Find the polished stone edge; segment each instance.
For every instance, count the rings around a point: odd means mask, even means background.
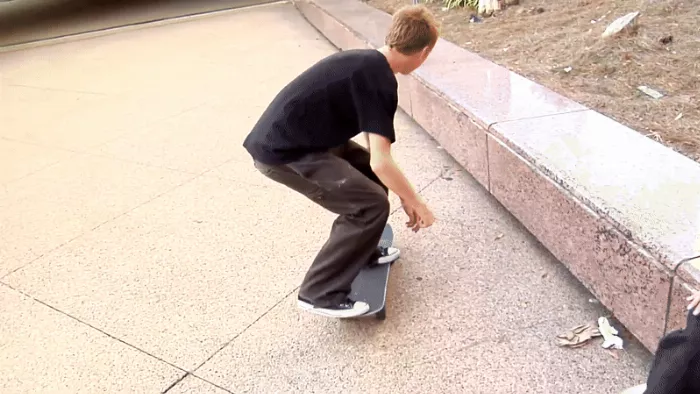
[[[617,228],[616,222],[585,200],[581,200],[550,176],[553,172],[537,168],[530,158],[515,150],[512,143],[492,133],[493,123],[478,119],[473,119],[474,115],[439,90],[422,75],[399,76],[399,106],[420,125],[439,143],[520,221],[551,252],[606,306],[646,348],[654,353],[659,339],[668,332],[678,328],[685,320],[685,298],[691,289],[700,289],[700,269],[691,268],[683,263],[661,261],[641,245],[633,240],[625,229]],[[372,48],[371,38],[364,37],[325,8],[322,0],[292,0],[303,16],[337,47],[341,50],[352,48]],[[490,168],[505,163],[523,173],[537,174],[530,177],[535,184],[531,193],[523,193],[519,182],[500,182],[501,189],[497,191],[492,177],[496,176],[497,168]],[[546,188],[558,205],[528,204],[527,200],[543,197]],[[560,224],[572,215],[582,223],[575,231]],[[578,248],[589,248],[594,255],[576,253],[576,248],[566,244],[574,239]],[[360,9],[369,7],[373,12],[378,11],[358,1],[353,13],[370,12]],[[605,258],[616,258],[614,266],[607,267]],[[639,302],[639,295],[650,289],[652,294],[643,294],[644,302]],[[509,198],[508,195],[519,195],[518,199]],[[353,7],[347,1],[342,7]],[[633,271],[621,276],[625,269]],[[650,309],[647,301],[654,305]],[[510,174],[501,172],[502,177]],[[373,23],[368,16],[367,23]]]

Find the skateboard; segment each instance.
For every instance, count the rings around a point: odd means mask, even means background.
[[[357,301],[366,302],[370,308],[366,313],[360,316],[369,316],[374,315],[379,320],[384,320],[386,317],[386,295],[390,270],[392,263],[388,264],[376,264],[370,265],[362,269],[351,285],[351,298]],[[393,243],[393,231],[390,225],[387,223],[380,239],[379,245],[383,247],[390,247]]]

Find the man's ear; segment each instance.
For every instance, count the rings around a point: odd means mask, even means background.
[[[433,48],[432,46],[427,46],[423,48],[421,55],[422,60],[426,60]]]

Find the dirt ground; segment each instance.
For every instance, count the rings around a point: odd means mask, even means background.
[[[610,117],[700,162],[700,30],[700,7],[692,0],[524,0],[476,23],[469,23],[473,10],[461,8],[445,10],[441,0],[433,0],[427,3],[442,23],[442,37]],[[635,30],[613,38],[604,39],[600,36],[610,23],[619,17],[633,11],[640,11]],[[412,0],[363,0],[370,5],[390,13],[404,5],[411,4]],[[665,94],[661,99],[650,98],[637,89],[642,84]]]

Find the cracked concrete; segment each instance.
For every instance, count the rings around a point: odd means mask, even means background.
[[[127,393],[322,392],[615,393],[644,380],[650,355],[635,341],[626,341],[626,350],[613,356],[595,343],[578,350],[557,348],[553,340],[558,333],[607,313],[589,300],[591,296],[524,228],[403,113],[397,114],[395,158],[429,203],[438,218],[434,227],[414,234],[402,225],[406,220],[394,195],[391,220],[402,256],[391,273],[386,320],[330,320],[296,310],[296,290],[310,262],[327,235],[333,216],[257,173],[240,143],[267,103],[290,78],[334,50],[289,4],[277,4],[201,19],[0,55],[0,153],[0,196],[0,348],[0,385],[3,393]],[[17,84],[78,91],[94,85],[107,96],[67,92],[38,95]],[[248,34],[259,25],[268,27],[258,35]]]

